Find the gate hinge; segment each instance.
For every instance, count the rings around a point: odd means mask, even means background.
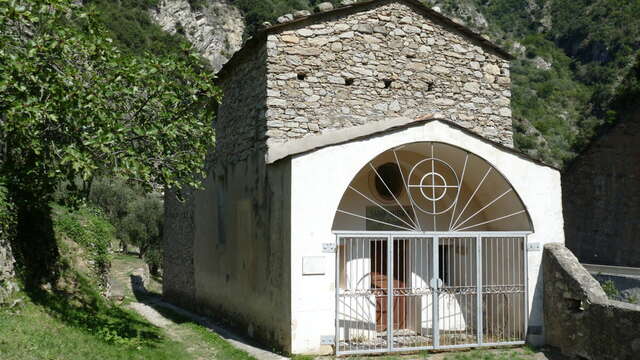
[[[325,253],[335,253],[336,251],[336,245],[333,243],[323,243],[322,246],[322,252]]]

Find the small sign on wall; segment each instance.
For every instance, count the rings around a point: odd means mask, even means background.
[[[540,243],[538,242],[534,242],[530,243],[527,243],[527,250],[530,252],[542,251],[542,247]]]
[[[326,258],[323,256],[307,256],[303,258],[303,275],[324,275],[326,272]]]

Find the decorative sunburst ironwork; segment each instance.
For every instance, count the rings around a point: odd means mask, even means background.
[[[376,157],[363,168],[349,186],[347,191],[356,195],[365,205],[355,206],[353,198],[343,197],[337,214],[357,219],[375,230],[432,231],[446,231],[451,232],[497,230],[515,230],[530,231],[531,227],[527,212],[522,202],[506,179],[492,166],[482,158],[457,147],[443,143],[431,142],[424,142],[405,145],[388,150]],[[397,183],[398,179],[385,179],[378,169],[382,166],[388,166],[391,162],[397,166],[403,188],[401,192],[388,184],[393,180]],[[370,186],[366,179],[368,175],[376,181],[376,186]],[[343,229],[334,224],[334,230],[354,230],[353,228]],[[382,187],[384,194],[379,193]]]

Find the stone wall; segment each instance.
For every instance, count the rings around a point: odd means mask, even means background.
[[[169,301],[184,306],[193,304],[195,297],[194,254],[193,250],[195,232],[194,217],[195,199],[191,191],[182,194],[185,199],[179,200],[173,191],[166,191],[164,204],[165,208],[163,235],[164,250],[163,259],[163,296]]]
[[[416,118],[428,114],[433,114],[461,125],[493,141],[512,147],[512,123],[510,105],[510,83],[509,62],[498,54],[473,42],[450,27],[439,24],[404,2],[392,2],[382,5],[373,4],[370,8],[351,13],[339,13],[317,22],[292,24],[268,35],[268,104],[267,122],[269,142],[282,142],[331,129],[360,125],[369,122],[396,117]]]
[[[552,243],[545,246],[543,257],[544,303],[545,335],[547,344],[559,348],[564,354],[590,360],[634,360],[640,353],[640,306],[609,300],[599,284],[580,264],[575,256],[561,244]]]
[[[15,291],[19,289],[15,277],[14,264],[15,260],[13,256],[10,241],[10,234],[13,230],[14,218],[13,208],[9,204],[7,200],[6,190],[0,183],[0,305]]]
[[[15,282],[14,263],[14,259],[12,254],[11,247],[8,240],[0,234],[0,305],[18,288]]]
[[[221,166],[243,160],[255,152],[264,152],[266,148],[266,123],[267,97],[266,48],[265,44],[259,44],[256,48],[246,49],[237,54],[231,69],[226,68],[219,75],[218,85],[223,89],[223,99],[219,107],[216,118],[216,160]]]
[[[640,267],[640,200],[640,118],[639,114],[637,118],[623,121],[594,141],[563,173],[563,202],[567,245],[582,262],[609,265]]]

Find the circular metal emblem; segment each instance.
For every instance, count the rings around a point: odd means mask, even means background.
[[[457,174],[449,164],[439,159],[433,158],[429,158],[421,161],[414,165],[409,174],[408,179],[408,194],[411,201],[419,210],[427,214],[434,215],[442,214],[450,210],[454,205],[458,194],[460,190],[459,180]],[[448,191],[454,191],[454,196],[450,199],[444,199]],[[447,183],[447,179],[453,180],[451,184]],[[419,174],[424,174],[418,179]],[[426,209],[429,204],[431,209]]]

